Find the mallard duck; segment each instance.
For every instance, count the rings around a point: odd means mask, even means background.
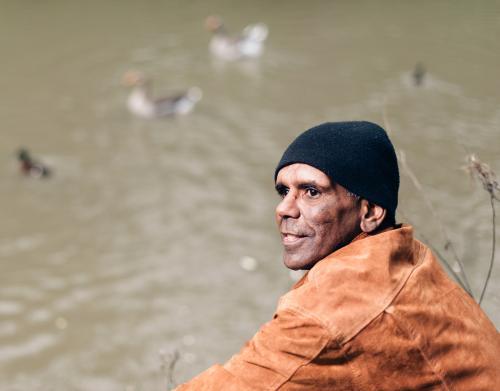
[[[254,24],[247,26],[239,36],[230,36],[220,18],[216,16],[209,16],[206,20],[206,27],[213,35],[210,41],[209,47],[211,52],[216,56],[221,59],[230,61],[247,58],[254,58],[258,57],[262,54],[264,47],[264,42],[268,35],[268,29],[266,25],[261,23]]]
[[[28,150],[23,148],[18,151],[17,157],[20,163],[20,170],[24,175],[33,177],[38,178],[46,178],[50,176],[51,170],[46,166],[41,163],[36,161],[32,159]]]
[[[141,73],[137,71],[129,71],[123,76],[123,83],[133,88],[127,100],[127,107],[132,113],[140,117],[147,118],[155,118],[160,117],[186,114],[190,112],[202,97],[202,91],[197,87],[192,87],[183,92],[174,94],[170,96],[157,98],[152,98],[151,86],[151,82]]]

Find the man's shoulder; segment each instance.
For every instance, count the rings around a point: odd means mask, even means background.
[[[303,284],[289,292],[281,298],[278,310],[292,309],[315,318],[327,328],[334,339],[341,345],[353,337],[390,305],[403,288],[412,274],[427,255],[427,248],[413,238],[411,228],[404,227],[404,229],[396,230],[354,242],[319,262],[308,274]]]

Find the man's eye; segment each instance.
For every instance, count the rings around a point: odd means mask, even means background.
[[[288,194],[289,190],[289,189],[283,186],[277,187],[277,192],[281,198],[283,198]]]
[[[317,189],[313,188],[307,188],[306,191],[309,196],[313,197],[317,197],[320,193]]]

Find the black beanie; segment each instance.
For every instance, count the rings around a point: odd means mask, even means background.
[[[386,209],[389,221],[394,221],[398,200],[399,174],[396,154],[392,144],[383,128],[373,123],[364,121],[353,121],[351,122],[334,122],[324,123],[308,130],[297,137],[289,146],[284,153],[276,169],[274,178],[276,182],[277,174],[283,167],[296,163],[303,163],[314,167],[322,171],[333,181],[341,185],[351,192]]]

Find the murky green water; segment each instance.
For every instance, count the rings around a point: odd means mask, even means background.
[[[500,34],[500,3],[492,1],[393,2],[300,1],[212,2],[192,1],[48,2],[0,0],[0,198],[2,222],[0,229],[0,389],[9,390],[154,390],[164,385],[161,354],[177,350],[182,354],[176,368],[176,380],[185,380],[215,362],[223,362],[271,316],[278,298],[293,282],[281,263],[279,240],[274,227],[273,169],[285,147],[301,130],[326,120],[366,119],[389,124],[391,136],[422,183],[467,270],[474,292],[479,295],[489,262],[491,226],[488,196],[461,171],[466,153],[473,152],[500,172],[500,53],[496,39]],[[205,95],[192,114],[183,118],[147,121],[134,118],[126,109],[127,90],[121,83],[122,73],[135,68],[152,77],[157,93],[197,85]],[[207,50],[209,37],[202,25],[206,15],[220,13],[234,32],[257,20],[268,24],[270,31],[265,53],[259,61],[225,64],[213,60]],[[402,176],[400,219],[414,224],[420,237],[429,238],[441,249],[445,242],[435,218],[409,178]],[[23,145],[54,169],[54,177],[44,182],[20,177],[14,154]],[[496,325],[500,325],[500,262],[498,258],[484,307]],[[428,71],[422,87],[414,87],[411,75],[417,61],[424,63]],[[256,269],[250,272],[241,266],[246,256],[256,259]]]

